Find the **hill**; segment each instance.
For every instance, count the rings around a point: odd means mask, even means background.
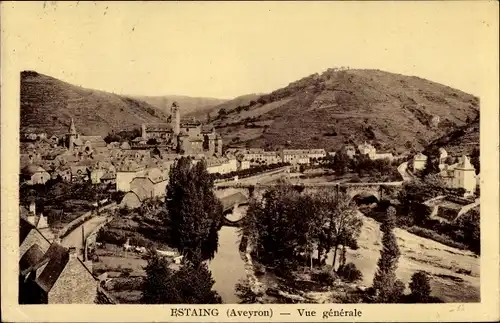
[[[201,119],[206,119],[206,114],[211,111],[215,107],[229,100],[212,98],[194,97],[174,95],[168,95],[166,96],[135,96],[134,98],[146,102],[163,113],[169,114],[171,105],[174,101],[178,103],[183,115],[187,115],[194,116]]]
[[[154,122],[162,122],[167,116],[144,101],[139,100],[106,92],[84,88],[67,83],[49,76],[30,71],[22,71],[21,76],[21,89],[20,93],[21,111],[21,132],[45,132],[50,135],[67,133],[71,118],[73,117],[77,129],[81,134],[106,136],[111,130],[118,131],[138,127],[143,123]]]
[[[404,151],[412,148],[420,150],[436,139],[465,124],[467,120],[475,119],[479,114],[479,98],[444,85],[413,76],[407,76],[376,70],[345,70],[329,69],[320,75],[314,74],[292,83],[271,93],[259,96],[247,104],[240,104],[230,101],[223,104],[229,109],[219,110],[217,117],[212,122],[223,136],[226,145],[273,149],[284,147],[295,148],[311,148],[322,147],[333,151],[348,143],[372,142],[379,150],[392,151]]]
[[[428,151],[443,148],[452,156],[471,155],[474,149],[475,148],[479,148],[480,142],[480,131],[479,118],[433,141],[427,148]]]

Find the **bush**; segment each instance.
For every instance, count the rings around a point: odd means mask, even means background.
[[[358,270],[354,263],[347,263],[345,266],[341,267],[338,271],[339,276],[343,278],[345,281],[350,282],[354,282],[362,280],[363,276],[360,270]]]
[[[411,281],[409,285],[411,292],[411,296],[414,302],[423,303],[428,301],[430,296],[431,291],[430,282],[429,278],[425,272],[420,271],[413,274],[411,278]]]
[[[331,266],[326,266],[326,267],[317,272],[313,272],[311,275],[312,280],[313,280],[323,285],[333,285],[333,284],[338,277],[338,275],[332,270]]]

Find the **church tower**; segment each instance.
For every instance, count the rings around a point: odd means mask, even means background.
[[[71,119],[71,123],[70,125],[68,137],[69,137],[69,146],[68,146],[70,151],[73,151],[74,147],[74,142],[76,138],[77,140],[77,134],[73,119],[72,117]]]
[[[178,136],[180,132],[180,110],[178,106],[177,102],[173,102],[171,109],[171,119],[172,127],[174,134],[174,136]]]

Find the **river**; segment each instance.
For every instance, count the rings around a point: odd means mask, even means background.
[[[395,233],[401,253],[396,274],[406,285],[415,271],[424,270],[432,276],[431,285],[434,295],[441,297],[446,302],[479,302],[479,268],[480,258],[475,256],[470,252],[448,247],[434,241],[416,236],[404,230],[395,229]],[[241,302],[235,291],[235,287],[240,280],[246,278],[245,265],[239,253],[239,242],[238,229],[233,227],[223,227],[219,232],[219,247],[216,255],[209,265],[213,277],[215,281],[214,288],[221,296],[224,303],[234,304]],[[381,247],[381,235],[378,222],[359,213],[364,223],[358,242],[360,249],[347,251],[347,261],[354,263],[363,274],[363,279],[362,283],[366,286],[370,286],[376,269]],[[326,263],[332,263],[331,252]],[[240,216],[229,216],[233,221]],[[471,272],[466,275],[462,272]]]
[[[214,259],[208,264],[215,282],[214,288],[222,298],[224,304],[235,304],[240,302],[240,298],[236,295],[235,287],[241,280],[246,278],[245,264],[240,254],[239,250],[240,238],[238,232],[238,228],[223,226],[219,232],[219,247]],[[236,221],[240,219],[246,214],[247,206],[242,206],[226,217],[232,221]]]
[[[223,226],[219,232],[219,247],[214,259],[208,264],[215,282],[214,288],[222,298],[224,304],[236,304],[240,302],[240,298],[236,294],[235,288],[240,279],[244,279],[246,277],[246,273],[243,260],[241,258],[239,251],[239,242],[238,229],[233,227],[229,227]]]

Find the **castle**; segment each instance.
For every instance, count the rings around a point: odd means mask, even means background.
[[[142,136],[141,140],[146,143],[150,142],[154,139],[153,143],[162,146],[166,146],[174,150],[178,153],[187,155],[194,154],[202,154],[222,156],[222,139],[220,135],[216,133],[213,127],[209,126],[205,126],[199,121],[192,118],[187,118],[181,119],[180,110],[177,103],[173,102],[171,109],[171,114],[167,123],[151,124],[142,124]]]

